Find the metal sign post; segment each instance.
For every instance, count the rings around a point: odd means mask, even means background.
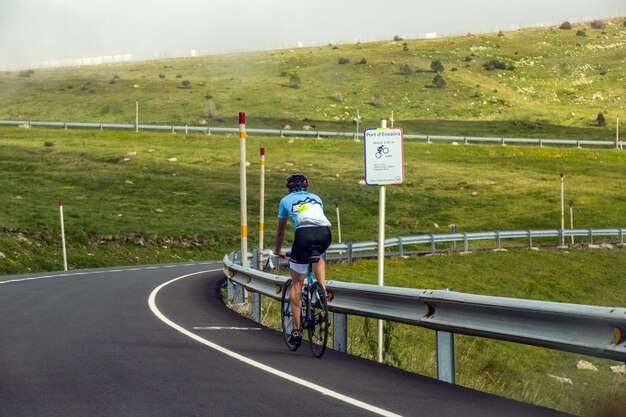
[[[379,225],[378,248],[378,285],[384,286],[384,253],[386,194],[386,185],[400,184],[404,182],[403,133],[401,128],[386,129],[386,120],[381,120],[381,128],[377,129],[373,128],[364,130],[364,139],[365,179],[366,184],[371,186],[379,185]],[[377,358],[378,362],[382,362],[383,331],[383,321],[378,319],[378,347]]]

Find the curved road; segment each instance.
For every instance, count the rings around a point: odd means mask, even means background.
[[[0,277],[0,417],[38,416],[270,416],[294,414],[305,416],[411,415],[416,416],[558,416],[563,414],[448,384],[330,350],[321,360],[313,358],[307,346],[294,353],[288,352],[279,332],[262,327],[226,308],[219,298],[219,286],[223,278],[221,263],[209,262],[106,269]]]

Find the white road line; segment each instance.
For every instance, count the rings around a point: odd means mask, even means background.
[[[150,308],[155,315],[166,324],[179,332],[211,348],[249,365],[302,386],[339,400],[382,416],[393,417],[399,417],[399,415],[355,399],[343,394],[331,390],[319,385],[294,376],[259,362],[216,344],[191,332],[167,318],[160,312],[156,305],[156,297],[159,291],[166,286],[179,280],[203,273],[222,271],[222,268],[187,274],[173,279],[160,285],[153,290],[149,297],[148,302]]]
[[[209,265],[214,262],[200,262],[195,264],[175,265],[154,266],[123,269],[89,271],[79,272],[64,273],[52,275],[46,275],[33,277],[10,279],[11,280],[0,281],[0,285],[5,284],[45,279],[67,277],[108,273],[117,273],[121,272],[147,270],[167,268],[192,266]]]
[[[258,331],[263,329],[256,327],[221,327],[211,326],[209,327],[193,327],[194,330],[239,330],[254,331]]]

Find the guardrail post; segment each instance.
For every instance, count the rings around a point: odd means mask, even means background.
[[[348,316],[342,313],[338,313],[334,312],[333,315],[333,349],[342,352],[347,352],[347,328]]]
[[[455,360],[454,337],[454,333],[440,331],[436,331],[437,368],[437,378],[441,381],[447,382],[452,384],[456,384],[455,377]],[[451,289],[447,289],[447,291],[451,291]]]
[[[591,246],[593,243],[593,234],[592,229],[588,229],[589,243]]]
[[[506,146],[505,139],[506,138],[502,138],[501,140],[501,144],[502,146]]]
[[[467,233],[468,232],[463,232],[464,244],[464,252],[469,252],[468,238]]]
[[[624,235],[623,230],[621,227],[619,230],[619,234],[620,244],[623,245],[624,245]]]
[[[210,137],[211,133],[211,129],[209,126],[207,129],[207,135],[209,135]]]
[[[467,145],[469,144],[467,137],[465,135],[464,140],[464,144]]]
[[[500,250],[501,248],[501,243],[500,232],[498,231],[496,231],[496,238],[497,250]]]
[[[231,302],[236,303],[244,303],[244,294],[243,287],[241,287],[236,284],[229,279],[228,280],[227,288],[228,292],[228,298]],[[235,254],[235,258],[233,261],[233,263],[241,265],[241,251],[237,251]]]
[[[261,322],[261,311],[262,307],[261,300],[261,294],[256,292],[251,292],[251,303],[252,301],[251,309],[252,319],[259,323]],[[252,268],[256,270],[258,266],[259,252],[258,248],[254,248],[253,252]]]
[[[174,134],[175,134],[175,129],[173,124],[171,127],[171,133]]]
[[[581,140],[577,140],[577,148],[581,149],[579,148],[581,148],[580,141]]]
[[[529,243],[529,248],[532,248],[533,247],[532,238],[532,231],[530,230],[527,231],[528,235]]]
[[[100,131],[103,131],[103,125],[101,122],[99,127],[100,129]]]
[[[352,242],[347,242],[347,260],[348,264],[351,264],[353,261],[353,255],[352,246]]]
[[[432,143],[430,139],[430,137],[431,136],[427,135],[427,143],[430,143],[428,144]]]
[[[431,253],[435,253],[436,252],[436,248],[434,234],[430,234],[431,242]]]
[[[401,236],[397,239],[399,239],[399,253],[402,258],[404,255],[403,240],[402,236]]]
[[[539,146],[542,147],[543,147],[543,139],[539,139]]]

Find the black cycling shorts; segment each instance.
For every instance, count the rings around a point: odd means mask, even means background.
[[[321,249],[320,255],[325,252],[331,243],[332,237],[330,227],[324,226],[319,227],[301,227],[297,229],[296,228],[294,241],[291,250],[290,261],[299,264],[309,264],[309,250],[312,245],[319,245]]]

